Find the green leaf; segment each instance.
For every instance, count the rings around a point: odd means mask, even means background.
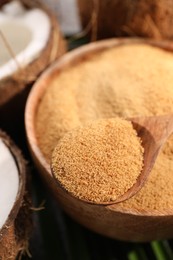
[[[161,244],[161,242],[157,241],[153,241],[152,243],[151,241],[151,246],[155,255],[156,259],[159,260],[168,260],[168,258],[166,256]]]
[[[140,258],[138,256],[137,252],[134,250],[135,251],[131,251],[128,255],[128,260],[140,260]]]

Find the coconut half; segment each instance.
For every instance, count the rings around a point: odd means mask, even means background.
[[[136,1],[132,0],[92,0],[77,0],[79,8],[80,15],[84,29],[90,24],[90,33],[96,32],[97,39],[119,36],[139,36],[156,39],[167,39],[171,40],[173,36],[173,21],[172,17],[173,13],[173,0],[152,0],[140,0]]]
[[[4,132],[0,131],[0,203],[1,207],[0,214],[0,259],[4,260],[9,259],[16,259],[17,254],[22,254],[27,248],[28,240],[30,232],[31,225],[30,210],[30,204],[29,197],[27,191],[26,184],[27,186],[26,177],[26,165],[24,160],[19,150],[18,149]]]
[[[26,99],[32,84],[37,78],[39,74],[61,55],[65,52],[65,44],[58,25],[56,17],[54,15],[46,6],[39,2],[34,0],[26,1],[28,0],[12,0],[0,6],[0,127],[11,132],[9,128],[15,126],[19,126],[23,120],[23,113]]]
[[[50,20],[47,14],[40,9],[36,8],[31,9],[27,10],[19,1],[13,1],[3,6],[0,12],[0,28],[1,32],[0,51],[0,80],[14,73],[18,70],[21,70],[36,58],[37,58],[46,45],[48,41],[50,32],[51,24]]]
[[[15,202],[19,188],[19,178],[18,169],[15,161],[14,158],[6,144],[0,138],[0,203],[1,207],[0,228],[1,229],[6,221],[13,206]]]

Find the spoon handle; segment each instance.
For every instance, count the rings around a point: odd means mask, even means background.
[[[165,115],[161,116],[143,117],[133,118],[132,120],[134,125],[135,124],[136,126],[134,127],[136,128],[138,127],[137,125],[140,125],[139,126],[139,132],[141,126],[145,128],[152,136],[154,140],[160,147],[165,143],[168,138],[173,132],[173,115]]]
[[[130,119],[134,127],[142,141],[142,145],[144,148],[144,164],[143,169],[137,181],[133,187],[124,195],[123,199],[128,199],[141,189],[146,181],[154,165],[158,155],[161,149],[167,140],[168,137],[172,134],[173,130],[173,116],[171,115],[166,115],[162,116],[144,117],[132,118]]]

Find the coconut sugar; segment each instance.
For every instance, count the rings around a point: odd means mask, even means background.
[[[173,112],[173,89],[172,85],[173,79],[173,55],[164,50],[144,44],[129,44],[119,46],[96,54],[66,70],[53,78],[51,83],[40,103],[36,119],[36,128],[39,146],[45,158],[49,163],[54,147],[58,142],[68,131],[85,124],[89,121],[95,120],[103,118],[143,116],[161,115]],[[145,186],[132,198],[125,202],[118,204],[125,209],[148,210],[163,212],[166,210],[173,209],[173,181],[173,138],[172,136],[160,154]]]
[[[87,124],[83,127],[79,127],[68,133],[60,140],[53,153],[52,160],[52,166],[55,176],[64,188],[77,197],[84,200],[97,203],[114,201],[125,193],[136,183],[137,179],[141,172],[143,167],[143,148],[141,145],[141,141],[133,127],[131,122],[118,118],[113,119],[101,119]]]

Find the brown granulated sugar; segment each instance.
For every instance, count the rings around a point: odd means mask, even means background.
[[[79,127],[68,133],[61,139],[53,153],[52,160],[52,168],[56,178],[65,189],[76,197],[90,202],[101,203],[114,201],[129,190],[135,183],[143,168],[143,148],[141,145],[141,141],[133,127],[131,122],[118,118],[113,119],[101,119],[87,124],[83,127]]]
[[[129,44],[115,47],[111,49],[96,54],[66,70],[53,78],[51,83],[40,103],[36,119],[36,130],[40,149],[48,162],[50,161],[51,155],[55,146],[64,134],[76,127],[81,126],[90,121],[102,118],[125,117],[147,116],[168,114],[173,112],[173,55],[164,50],[144,44]],[[144,187],[132,198],[125,202],[118,204],[125,209],[135,209],[139,211],[158,211],[164,213],[164,211],[173,209],[173,135],[160,154],[152,171]]]

